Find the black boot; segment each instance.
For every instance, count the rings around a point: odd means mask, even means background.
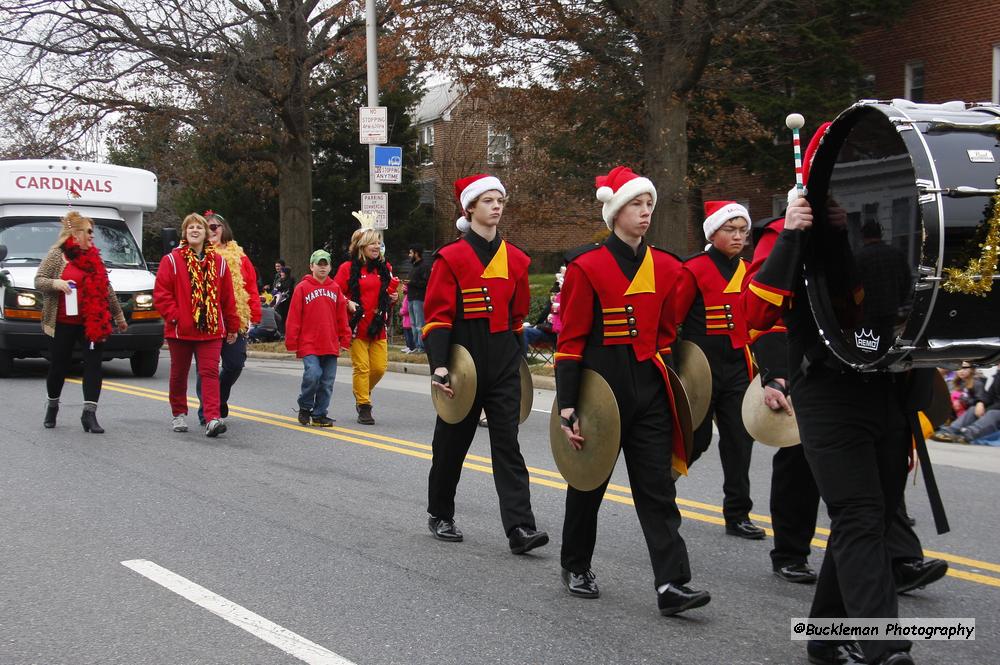
[[[59,407],[59,400],[48,400],[43,423],[44,428],[54,428],[56,425],[56,420]]]
[[[105,431],[99,424],[96,419],[96,411],[85,409],[82,414],[81,421],[84,431],[102,435]]]

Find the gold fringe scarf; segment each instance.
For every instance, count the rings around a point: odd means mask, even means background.
[[[188,245],[184,245],[183,253],[191,285],[191,296],[192,316],[196,329],[211,334],[216,334],[219,330],[219,310],[217,265],[215,260],[216,252],[211,244],[206,243],[204,257],[200,261],[195,253]]]
[[[242,258],[245,254],[241,247],[233,240],[224,245],[216,246],[216,252],[224,258],[231,274],[236,307],[240,320],[240,332],[248,332],[251,314],[249,303],[249,297],[242,273]]]

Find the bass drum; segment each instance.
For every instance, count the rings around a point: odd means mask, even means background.
[[[984,365],[1000,360],[1000,283],[986,297],[947,292],[942,287],[946,267],[964,269],[970,261],[980,256],[1000,182],[998,136],[1000,132],[1000,107],[990,105],[968,106],[962,102],[933,105],[896,100],[889,102],[861,101],[842,113],[829,127],[810,167],[807,197],[814,211],[814,225],[805,252],[805,273],[809,301],[822,338],[838,359],[858,370],[904,371],[912,367],[943,367],[966,361]]]

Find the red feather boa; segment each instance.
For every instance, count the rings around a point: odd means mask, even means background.
[[[63,251],[67,260],[88,276],[77,286],[80,298],[80,313],[83,319],[85,336],[90,342],[97,343],[103,342],[113,332],[109,302],[109,283],[107,271],[100,256],[99,250],[93,245],[87,250],[83,250],[71,235],[63,244]]]

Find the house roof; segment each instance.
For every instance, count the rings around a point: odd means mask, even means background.
[[[461,98],[463,94],[459,87],[453,82],[444,82],[428,87],[427,92],[421,99],[416,106],[413,113],[414,123],[419,124],[435,120],[445,116]]]

